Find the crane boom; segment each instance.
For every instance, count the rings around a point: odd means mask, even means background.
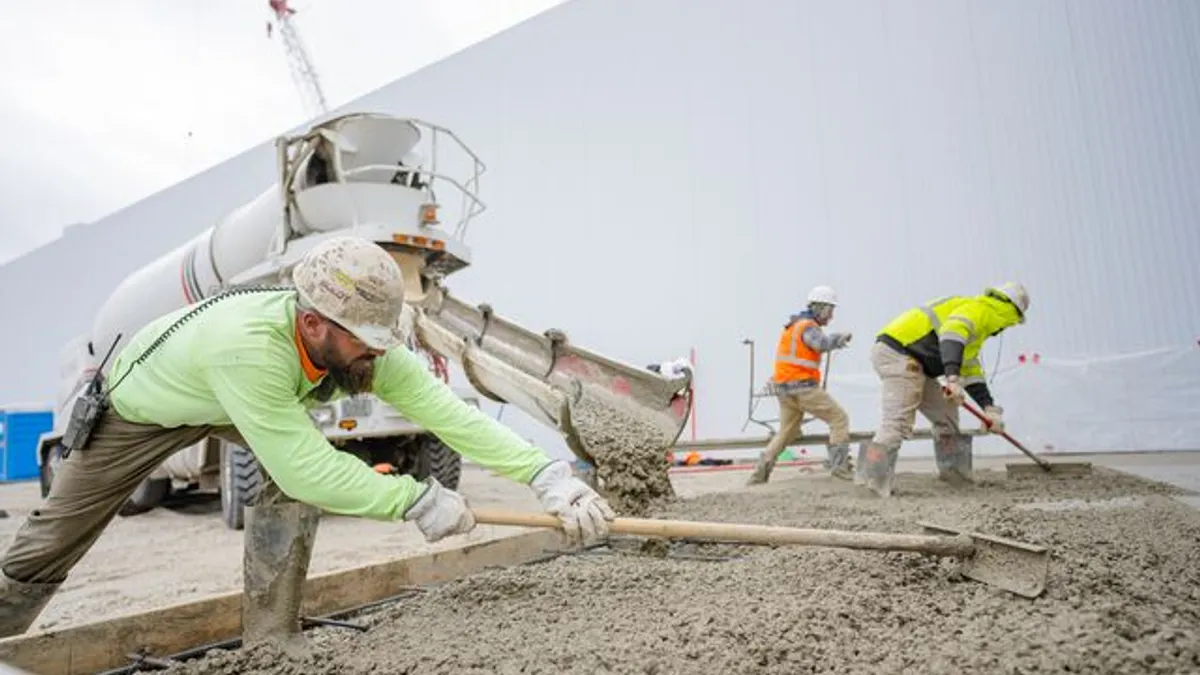
[[[274,19],[283,43],[291,75],[307,112],[313,118],[328,111],[327,101],[320,84],[320,79],[301,37],[292,20],[295,10],[289,6],[287,0],[268,0],[268,4],[274,15]]]

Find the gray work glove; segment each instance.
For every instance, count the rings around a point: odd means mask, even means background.
[[[988,431],[992,433],[1001,433],[1005,430],[1005,426],[1003,418],[1003,409],[995,405],[991,405],[984,408],[983,412],[988,422],[986,426]]]
[[[410,507],[404,515],[404,520],[414,522],[425,537],[426,541],[432,543],[451,535],[467,533],[475,527],[475,519],[464,498],[459,494],[442,486],[434,477],[430,476],[426,481],[428,488]]]
[[[846,332],[848,333],[835,333],[831,335],[833,344],[833,349],[843,349],[849,344],[852,338],[852,333]]]
[[[615,517],[615,512],[601,496],[581,480],[573,476],[569,465],[563,460],[554,460],[539,472],[530,485],[545,511],[558,516],[569,541],[573,544],[593,545],[608,535],[608,521]]]
[[[956,406],[961,405],[965,400],[965,394],[958,375],[949,375],[944,377],[942,384],[942,391],[947,400]]]

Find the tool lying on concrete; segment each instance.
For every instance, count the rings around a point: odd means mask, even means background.
[[[1032,459],[1040,470],[1047,473],[1075,476],[1088,475],[1092,472],[1092,466],[1090,462],[1058,462],[1052,463],[1035,455],[1019,442],[1005,431],[996,432],[1007,440],[1023,453]],[[1038,472],[1032,465],[1008,463],[1005,468],[1008,475],[1029,475]],[[991,422],[983,413],[966,401],[961,404],[990,430]]]
[[[965,577],[1029,598],[1036,598],[1044,591],[1049,559],[1048,548],[1018,541],[926,523],[918,523],[932,534],[921,535],[784,527],[729,523],[630,518],[616,518],[608,524],[610,533],[652,537],[702,539],[746,544],[819,546],[871,550],[907,551],[960,559],[959,572]],[[560,520],[554,515],[472,508],[476,523],[561,529]]]

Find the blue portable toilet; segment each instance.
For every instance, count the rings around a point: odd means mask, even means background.
[[[38,478],[39,470],[37,455],[38,440],[42,434],[52,429],[53,423],[53,410],[51,406],[31,405],[10,405],[0,407],[0,480],[5,482],[29,480]]]

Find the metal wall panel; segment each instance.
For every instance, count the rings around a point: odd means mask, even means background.
[[[1011,277],[1025,281],[1034,295],[1030,321],[984,351],[997,390],[1019,432],[1022,416],[1038,418],[1039,430],[1070,414],[1054,402],[1065,396],[1111,425],[1136,416],[1137,400],[1088,397],[1092,391],[1144,376],[1134,367],[1088,371],[1089,359],[1195,347],[1200,328],[1200,196],[1200,5],[1189,1],[1013,0],[807,1],[574,0],[348,105],[428,118],[454,128],[490,165],[482,186],[489,210],[472,229],[476,264],[450,283],[454,291],[536,328],[561,327],[580,343],[638,365],[698,349],[700,435],[737,435],[745,419],[746,336],[759,344],[758,370],[765,374],[780,325],[816,282],[837,286],[844,303],[833,328],[855,331],[855,343],[833,361],[831,391],[845,400],[855,428],[872,428],[878,415],[868,353],[872,335],[888,318],[916,302],[947,293],[971,293]],[[0,400],[52,393],[56,347],[91,320],[82,318],[135,262],[170,248],[270,182],[270,148],[263,145],[225,165],[0,270],[0,296],[11,311],[40,325],[36,337],[5,335],[11,377],[0,383]],[[59,259],[94,271],[97,282],[73,289],[54,268]],[[1179,393],[1200,379],[1195,359],[1180,358]],[[1036,353],[1047,359],[1040,377],[1018,369],[1018,355]],[[1131,445],[1124,436],[1095,442],[1069,435],[1057,446]],[[1197,424],[1172,407],[1159,413],[1171,425]],[[520,421],[524,431],[549,445],[554,437]]]

